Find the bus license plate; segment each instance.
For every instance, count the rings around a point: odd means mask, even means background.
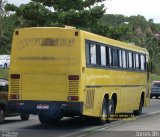
[[[37,107],[37,109],[49,109],[49,105],[47,104],[38,104]]]

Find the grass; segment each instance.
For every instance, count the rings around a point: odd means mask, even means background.
[[[0,69],[0,78],[8,79],[8,77],[9,69]]]

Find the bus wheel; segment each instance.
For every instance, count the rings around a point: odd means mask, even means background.
[[[39,120],[42,124],[51,124],[58,123],[61,119],[61,117],[54,118],[54,119],[50,117],[52,116],[48,116],[42,113],[43,114],[39,114],[39,116],[38,114]]]
[[[94,118],[94,123],[100,125],[104,125],[106,123],[107,115],[107,101],[104,97],[103,101],[101,113],[101,116],[98,118]]]
[[[48,120],[48,116],[47,118],[44,114],[39,114],[38,117],[39,117],[39,121],[43,124],[47,124],[50,123],[49,118]]]
[[[139,109],[138,110],[134,110],[133,113],[135,116],[141,115],[142,114],[143,102],[143,97],[141,96],[139,107]]]
[[[101,114],[101,117],[99,119],[99,123],[100,125],[104,125],[106,123],[107,115],[107,110],[108,104],[106,99],[104,97],[103,102]]]
[[[156,99],[160,98],[158,97],[160,96],[156,96]]]
[[[113,98],[108,102],[108,106],[107,117],[107,122],[111,122],[113,120],[115,112],[115,104]]]
[[[110,101],[105,99],[104,97],[102,108],[101,116],[102,117],[98,118],[98,124],[103,125],[107,122],[110,122],[113,117],[114,113],[114,102],[112,98]]]
[[[0,108],[0,124],[2,124],[4,122],[5,118],[4,110]]]
[[[25,121],[30,119],[29,118],[30,115],[26,113],[22,113],[21,115],[20,113],[21,120]]]

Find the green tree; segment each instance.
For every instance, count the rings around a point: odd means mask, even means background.
[[[93,25],[97,24],[98,19],[102,17],[105,12],[105,9],[103,4],[99,5],[98,3],[100,3],[105,0],[75,0],[77,1],[69,0],[32,0],[30,3],[22,5],[21,6],[16,8],[14,5],[7,4],[6,9],[11,11],[15,11],[20,21],[20,26],[24,27],[27,26],[58,26],[69,25],[77,27],[88,28],[89,28]]]
[[[6,11],[5,13],[4,7],[6,3],[6,0],[0,0],[0,36],[3,37],[4,31],[6,31],[7,28],[5,20],[6,16]]]
[[[19,6],[21,7],[16,7],[15,5],[11,4],[7,4],[5,7],[6,10],[8,11],[12,11],[16,12],[16,15],[18,20],[17,20],[19,23],[19,27],[27,27],[42,26],[46,26],[49,21],[51,17],[51,11],[39,3],[33,2],[31,2],[27,4],[23,4]]]
[[[152,62],[153,72],[153,73],[157,73],[160,74],[160,68],[159,70],[160,66],[160,39],[159,39],[154,36],[148,35],[145,40],[145,44],[144,44],[148,51],[150,56],[150,61]]]
[[[137,28],[140,27],[144,33],[144,31],[145,31],[148,26],[149,28],[149,25],[144,16],[139,15],[137,16],[130,16],[129,20],[129,24],[133,26],[133,30],[136,31]]]
[[[6,4],[7,1],[5,0],[0,0],[0,54],[7,54],[8,52],[9,47],[8,42],[9,44],[9,39],[10,39],[7,33],[8,31],[8,23],[6,19],[7,19],[7,13],[4,8]]]
[[[127,25],[129,18],[122,15],[117,14],[113,15],[115,14],[104,14],[106,15],[102,16],[103,17],[99,19],[98,24],[104,25],[108,24],[106,25],[112,25],[110,26],[117,27],[118,26],[126,23]]]

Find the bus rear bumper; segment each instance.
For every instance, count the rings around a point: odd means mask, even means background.
[[[45,101],[9,101],[8,106],[9,110],[10,110],[17,113],[24,113],[33,114],[48,113],[52,113],[58,115],[69,116],[73,116],[82,115],[83,107],[83,103],[81,102],[63,102],[57,101],[59,102]]]

